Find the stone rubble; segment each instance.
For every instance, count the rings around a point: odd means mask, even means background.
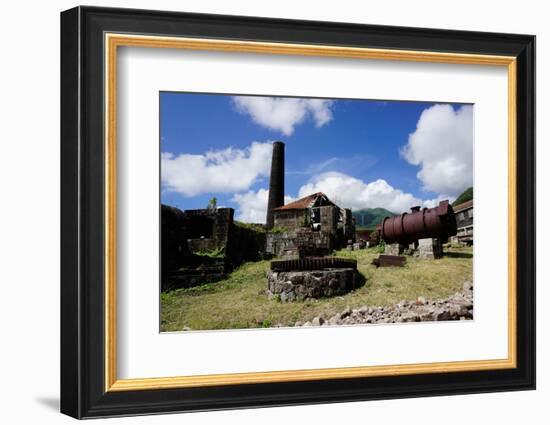
[[[327,326],[361,324],[417,322],[430,321],[465,320],[473,320],[473,287],[472,282],[464,282],[463,290],[445,299],[435,300],[427,300],[423,297],[419,297],[414,301],[402,301],[393,306],[385,307],[364,306],[354,309],[348,307],[343,311],[329,318],[316,317],[306,323],[296,322],[295,326]]]

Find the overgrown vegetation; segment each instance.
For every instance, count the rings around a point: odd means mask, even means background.
[[[285,233],[289,231],[289,229],[285,227],[281,226],[275,226],[268,231],[271,233],[277,234],[281,233]]]
[[[376,268],[370,262],[379,255],[377,247],[356,251],[341,250],[333,254],[344,257],[355,258],[358,262],[358,270],[367,279],[365,285],[343,296],[303,302],[283,303],[274,299],[269,301],[266,295],[266,273],[269,267],[269,261],[262,261],[245,263],[229,275],[227,279],[217,282],[161,294],[161,331],[179,331],[186,327],[196,330],[207,329],[250,328],[270,327],[275,325],[292,326],[298,321],[309,321],[318,315],[327,318],[348,307],[355,308],[365,305],[380,306],[388,306],[403,300],[413,300],[420,296],[430,299],[435,299],[447,297],[462,289],[464,281],[472,279],[472,248],[447,248],[448,255],[439,260],[424,260],[408,257],[406,266],[402,268]]]
[[[221,248],[210,249],[212,250],[206,250],[196,251],[195,254],[200,256],[204,256],[212,258],[224,258],[225,256],[225,251],[223,247],[219,247]]]
[[[252,223],[237,221],[235,219],[234,224],[237,226],[241,228],[265,233],[265,226],[262,224],[256,223]]]

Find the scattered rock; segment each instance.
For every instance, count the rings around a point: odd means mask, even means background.
[[[463,285],[463,290],[466,291],[471,291],[473,290],[473,286],[472,282],[468,281],[465,281]]]
[[[401,317],[401,321],[404,322],[415,322],[420,321],[420,317],[418,314],[414,313],[407,313]]]
[[[434,313],[435,319],[435,320],[439,321],[443,321],[450,320],[451,318],[451,316],[448,310],[440,309]]]
[[[327,324],[330,325],[337,325],[341,324],[341,315],[340,313],[336,313],[335,315],[328,320]]]
[[[360,308],[356,311],[360,314],[363,315],[365,315],[369,313],[369,308],[368,306],[364,306]]]
[[[322,326],[324,324],[325,320],[321,317],[317,316],[312,321],[312,325],[315,326]]]
[[[426,299],[423,297],[421,296],[417,298],[416,303],[418,305],[425,305],[426,303]]]
[[[349,307],[326,320],[319,316],[304,324],[296,322],[295,326],[302,326],[343,325],[375,323],[391,323],[458,320],[473,320],[473,287],[471,282],[465,282],[463,286],[463,292],[459,292],[445,299],[435,300],[428,300],[423,297],[419,297],[413,301],[402,301],[393,306],[364,306],[354,309]]]
[[[349,306],[342,312],[341,313],[341,317],[342,319],[347,317],[351,315],[352,311],[352,310]]]

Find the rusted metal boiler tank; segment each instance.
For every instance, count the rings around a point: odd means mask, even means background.
[[[433,208],[425,208],[421,209],[420,206],[411,207],[411,213],[404,213],[398,216],[387,217],[377,227],[380,237],[387,243],[398,243],[406,245],[421,239],[428,238],[437,238],[444,241],[449,237],[457,234],[457,227],[455,215],[452,207],[447,200],[440,202],[438,206]]]

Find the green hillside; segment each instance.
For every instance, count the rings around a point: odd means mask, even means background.
[[[365,209],[357,210],[352,212],[354,219],[355,217],[356,227],[361,228],[374,228],[386,217],[390,217],[395,215],[395,214],[383,208],[367,208]]]
[[[473,187],[470,187],[460,194],[452,204],[452,206],[455,206],[473,199]]]

